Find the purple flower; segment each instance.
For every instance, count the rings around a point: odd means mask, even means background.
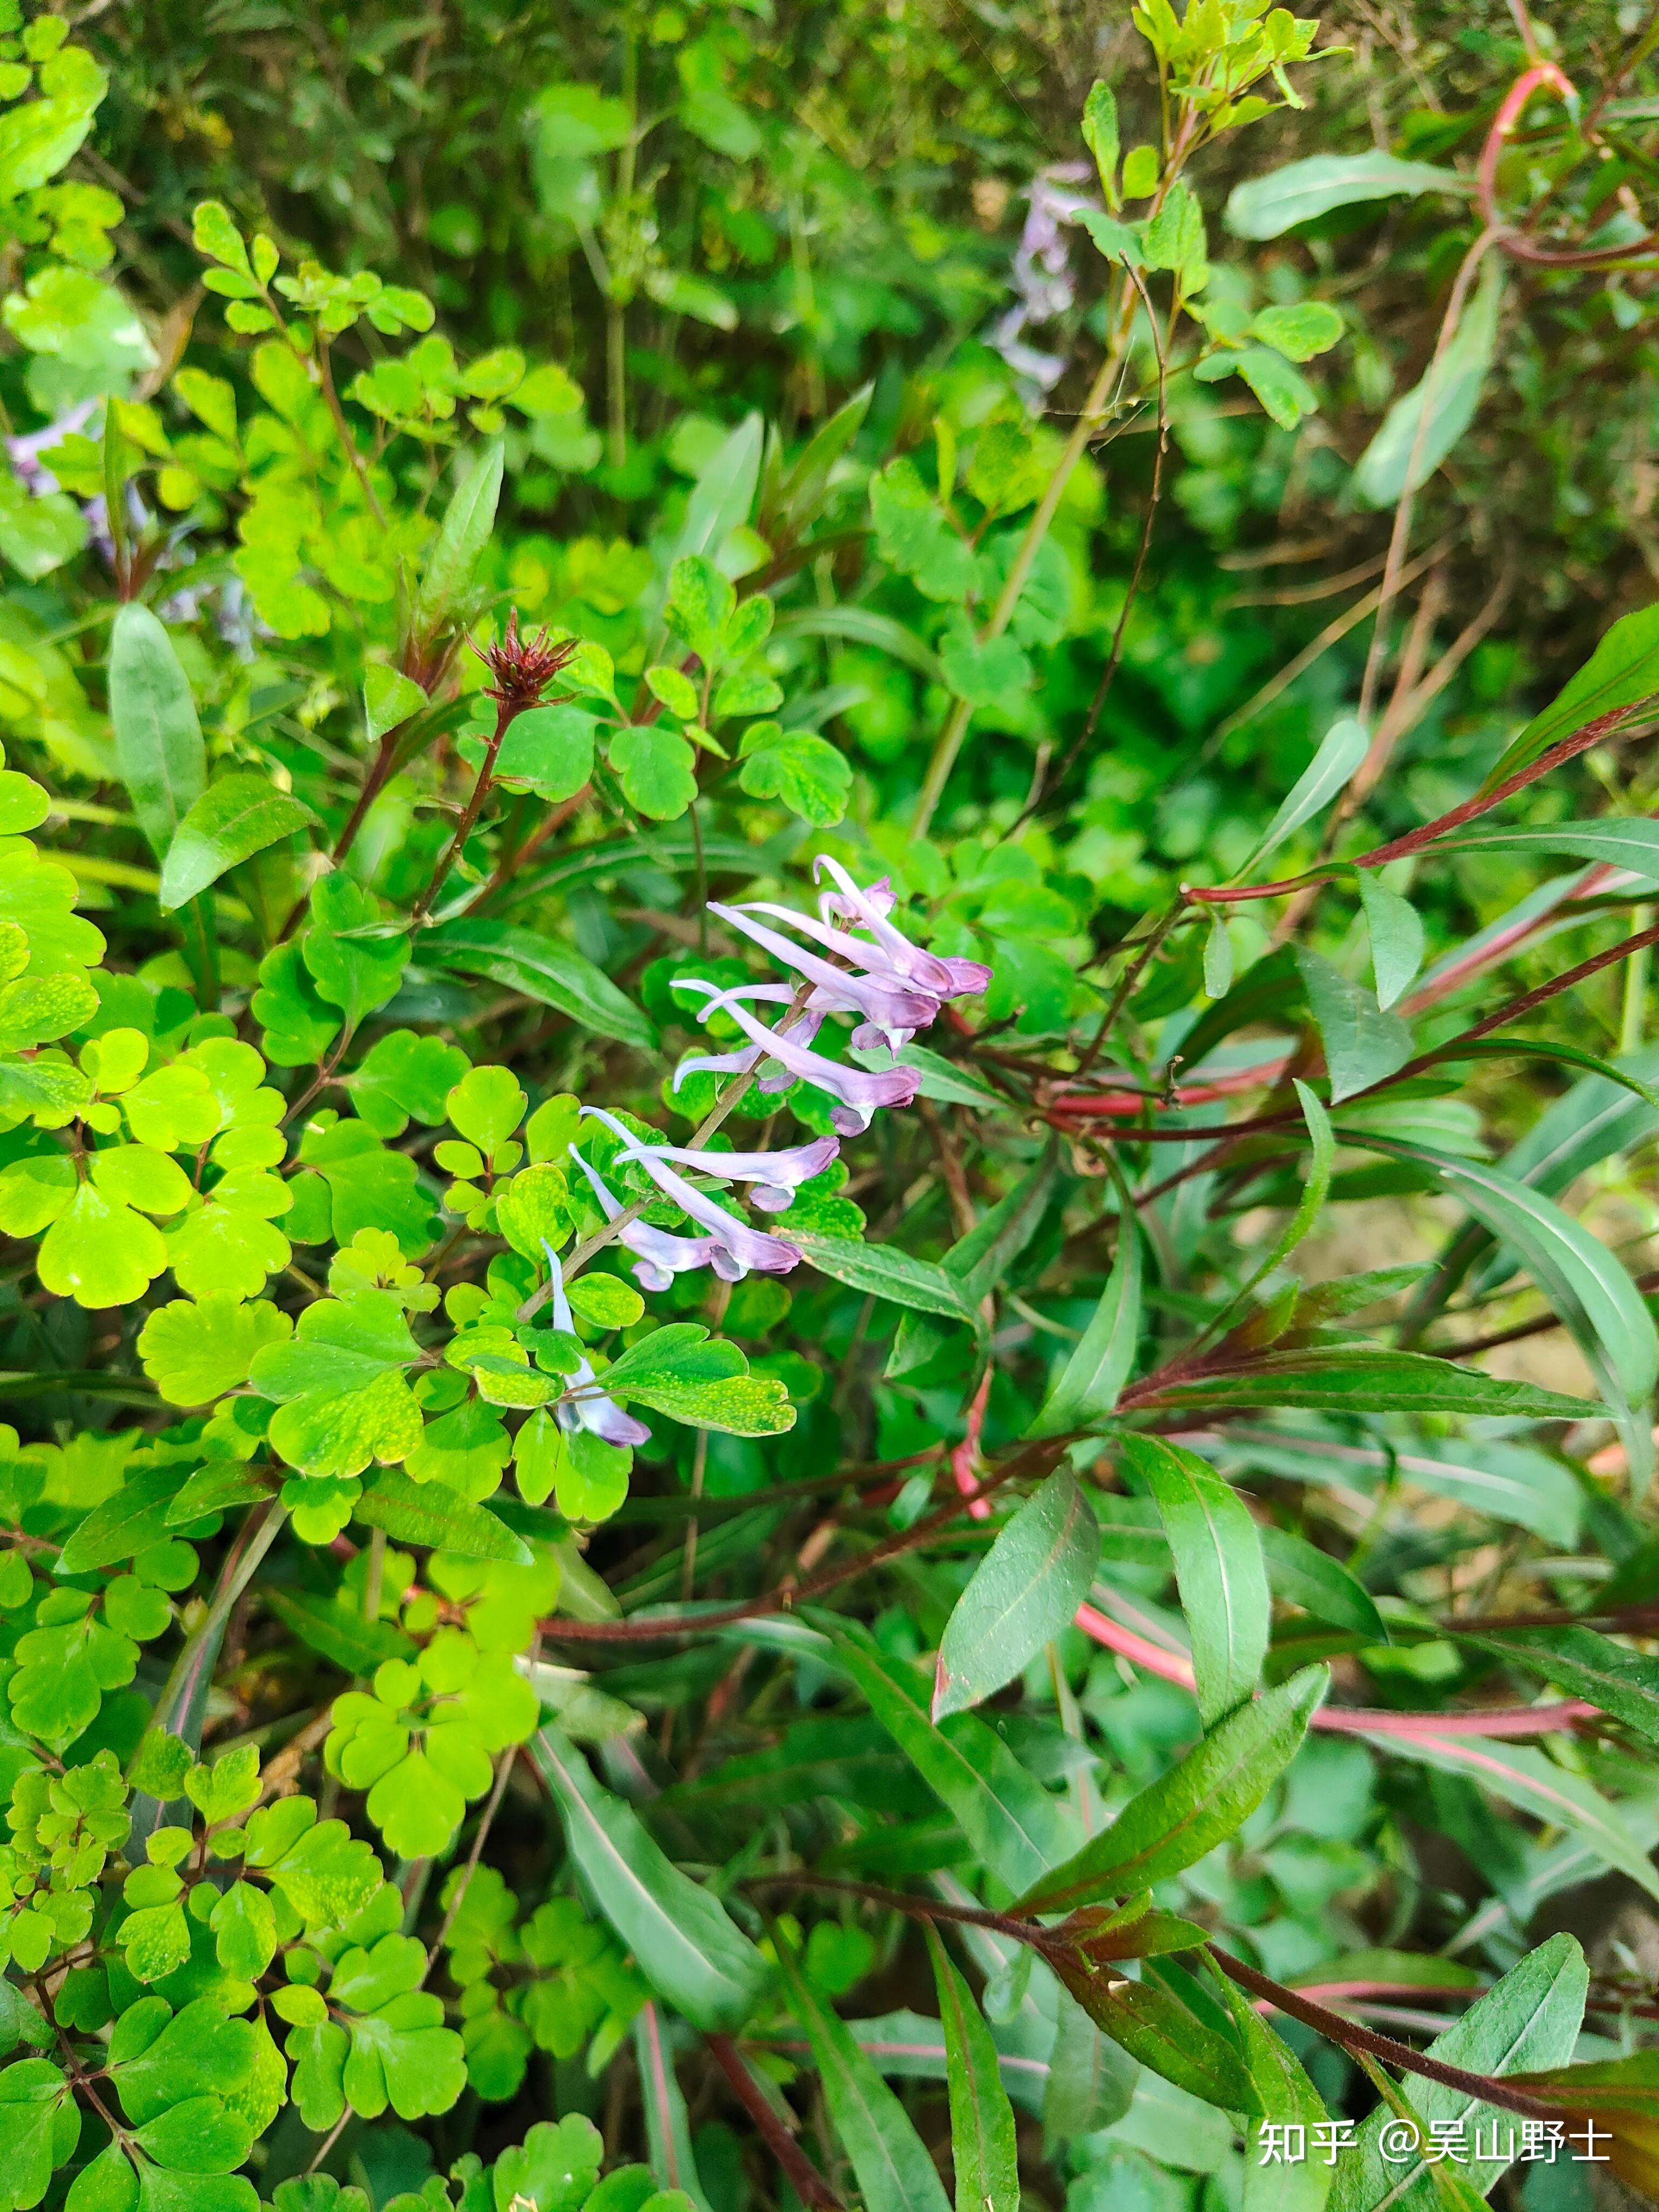
[[[14,472],[33,496],[42,496],[58,490],[59,483],[41,457],[64,442],[69,435],[79,432],[100,404],[96,398],[84,400],[40,430],[6,438],[4,441]]]
[[[1065,163],[1050,166],[1034,175],[1029,191],[1027,219],[1012,264],[1014,304],[997,320],[989,342],[1013,370],[1046,397],[1065,369],[1065,357],[1041,352],[1023,341],[1026,325],[1049,323],[1072,308],[1075,295],[1063,226],[1073,224],[1081,210],[1097,204],[1091,198],[1066,188],[1090,174],[1086,164]]]
[[[617,1243],[635,1255],[632,1273],[641,1288],[653,1292],[666,1290],[676,1275],[713,1264],[715,1247],[713,1237],[686,1238],[637,1220],[626,1224],[617,1233]],[[614,1221],[624,1209],[589,1161],[574,1149],[569,1157],[581,1168],[607,1220]]]
[[[759,1152],[718,1152],[664,1146],[651,1147],[653,1156],[699,1169],[714,1181],[749,1182],[752,1203],[768,1212],[781,1211],[791,1204],[799,1186],[826,1168],[837,1156],[840,1147],[837,1137],[823,1137],[790,1149]]]
[[[981,994],[989,985],[993,971],[984,963],[960,957],[941,957],[912,944],[888,919],[896,900],[886,878],[864,890],[856,885],[842,865],[827,855],[818,855],[814,865],[815,880],[827,872],[838,886],[838,892],[822,895],[820,905],[826,924],[835,918],[860,924],[870,932],[897,975],[941,1000]],[[857,939],[846,939],[846,957],[860,957],[863,948]]]
[[[668,1198],[708,1231],[714,1247],[709,1262],[724,1280],[738,1281],[750,1271],[781,1273],[791,1271],[803,1257],[799,1249],[780,1238],[755,1231],[685,1180],[669,1163],[663,1148],[643,1146],[605,1109],[584,1106],[580,1114],[600,1120],[623,1140],[618,1158],[637,1163]]]
[[[815,984],[807,1005],[819,1011],[862,1014],[866,1024],[880,1034],[880,1040],[896,1045],[908,1042],[917,1030],[928,1026],[939,1012],[939,999],[911,988],[875,947],[864,946],[842,933],[846,952],[867,971],[862,975],[834,967],[750,917],[757,913],[771,913],[823,941],[834,942],[838,933],[813,927],[789,910],[764,902],[739,908],[711,902],[708,908]]]
[[[585,1395],[566,1395],[556,1407],[556,1419],[567,1433],[582,1428],[616,1446],[637,1447],[650,1441],[651,1431],[623,1410],[613,1399],[599,1391],[592,1364],[584,1356],[573,1373],[565,1379],[568,1391],[589,1393]],[[575,1324],[565,1290],[560,1261],[550,1244],[544,1240],[542,1246],[550,1270],[552,1328],[574,1338]]]
[[[802,1047],[791,1033],[768,1030],[744,1008],[710,985],[702,986],[711,995],[704,1018],[716,1004],[781,1067],[789,1079],[804,1079],[829,1092],[842,1103],[830,1114],[835,1127],[843,1134],[857,1134],[867,1128],[875,1111],[883,1107],[908,1105],[915,1097],[921,1079],[919,1071],[901,1067],[877,1073],[867,1073],[848,1067]],[[711,1064],[706,1058],[684,1060],[676,1073],[675,1087],[689,1073]]]

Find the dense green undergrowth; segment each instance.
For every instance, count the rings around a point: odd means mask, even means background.
[[[1651,1165],[1659,610],[1644,603],[1654,32],[1434,9],[1325,28],[1246,0],[1160,1],[1066,33],[894,8],[308,18],[284,5],[70,19],[0,5],[0,2206],[86,2212],[757,2212],[1374,2209],[1480,2199],[1577,2212],[1607,2172],[1659,2195],[1651,1902],[1659,1898]]]

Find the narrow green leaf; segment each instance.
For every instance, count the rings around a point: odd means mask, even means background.
[[[1222,1976],[1220,1984],[1232,2015],[1255,2098],[1255,2110],[1247,2121],[1241,2212],[1322,2212],[1334,2180],[1334,2166],[1316,2153],[1297,2162],[1262,2162],[1263,2124],[1274,2123],[1304,2129],[1307,2143],[1315,2144],[1314,2128],[1328,2118],[1324,2104],[1297,2057],[1257,2012],[1245,1993]]]
[[[1494,252],[1488,255],[1478,287],[1449,343],[1412,390],[1395,401],[1354,469],[1352,489],[1361,501],[1376,507],[1393,506],[1407,489],[1417,490],[1435,473],[1473,422],[1495,352],[1504,277],[1503,255]]]
[[[1659,1659],[1631,1650],[1590,1627],[1571,1626],[1461,1634],[1459,1639],[1511,1665],[1522,1668],[1610,1714],[1652,1742],[1659,1743]]]
[[[1485,1227],[1513,1251],[1584,1352],[1614,1410],[1638,1406],[1648,1399],[1659,1378],[1659,1334],[1654,1319],[1622,1264],[1593,1234],[1537,1189],[1510,1178],[1499,1169],[1390,1139],[1358,1137],[1355,1140],[1394,1157],[1414,1160],[1431,1169],[1447,1190]]]
[[[655,2003],[647,2003],[634,2018],[632,2032],[651,2172],[661,2191],[683,2191],[698,2212],[712,2212],[695,2160],[688,2111],[674,2066],[673,2028]]]
[[[1266,1522],[1257,1529],[1272,1588],[1281,1596],[1329,1624],[1358,1633],[1379,1644],[1389,1640],[1386,1624],[1369,1592],[1342,1565],[1302,1536]]]
[[[1310,763],[1278,809],[1263,836],[1234,873],[1233,880],[1245,881],[1298,829],[1333,801],[1347,784],[1365,757],[1370,739],[1363,725],[1351,717],[1340,720],[1328,732]]]
[[[1535,1057],[1565,1066],[1579,1068],[1607,1082],[1652,1108],[1659,1109],[1659,1095],[1649,1082],[1591,1052],[1569,1045],[1533,1038],[1492,1036],[1461,1042],[1455,1039],[1425,1057],[1430,1064],[1452,1065],[1461,1060],[1512,1057]]]
[[[1605,1412],[1594,1402],[1498,1378],[1432,1357],[1357,1343],[1352,1349],[1319,1346],[1261,1355],[1245,1370],[1175,1381],[1136,1401],[1137,1410],[1194,1409],[1222,1406],[1265,1407],[1358,1413],[1455,1413],[1539,1419],[1583,1419]]]
[[[1056,1469],[1002,1529],[951,1611],[939,1650],[932,1712],[933,1721],[969,1709],[1013,1679],[1037,1653],[1068,1626],[1089,1589],[1099,1558],[1099,1534],[1089,1502],[1068,1465]]]
[[[687,501],[684,524],[672,551],[673,560],[702,555],[713,562],[730,532],[748,520],[754,503],[764,439],[763,419],[758,413],[750,413],[737,424],[700,471]]]
[[[150,610],[135,602],[121,606],[112,625],[108,667],[109,699],[117,763],[141,829],[158,859],[164,858],[177,832],[205,788],[206,752],[187,678],[164,627]]]
[[[1203,957],[1204,988],[1206,997],[1218,1000],[1224,998],[1233,984],[1235,968],[1233,951],[1224,914],[1218,911],[1212,913]]]
[[[501,442],[489,444],[453,495],[429,555],[416,601],[414,620],[417,630],[428,636],[462,615],[481,557],[493,532],[504,471],[504,453]]]
[[[592,1896],[655,1990],[696,2026],[711,2033],[739,2027],[760,2000],[771,1972],[763,1955],[732,1921],[717,1898],[673,1866],[630,1806],[596,1783],[584,1759],[550,1721],[531,1741],[532,1757],[559,1806],[571,1855]]]
[[[1366,1090],[1398,1070],[1412,1055],[1410,1029],[1398,1015],[1382,1011],[1376,997],[1362,984],[1344,976],[1334,964],[1317,953],[1298,948],[1296,957],[1324,1049],[1333,1105]]]
[[[777,1949],[791,2004],[809,2041],[820,2077],[830,2118],[852,2165],[868,2212],[947,2212],[947,2203],[933,2160],[902,2106],[842,2021],[821,2002],[803,1974],[787,1942],[780,1936]]]
[[[914,1256],[894,1247],[872,1244],[799,1229],[790,1233],[812,1266],[822,1273],[851,1288],[915,1311],[938,1315],[958,1322],[971,1322],[975,1316],[957,1279],[939,1265]]]
[[[1426,1731],[1408,1735],[1392,1734],[1375,1741],[1392,1756],[1404,1757],[1466,1778],[1494,1796],[1552,1826],[1572,1831],[1586,1840],[1605,1863],[1626,1874],[1652,1896],[1659,1899],[1659,1873],[1612,1805],[1589,1783],[1531,1747],[1504,1741],[1438,1736]],[[1431,1728],[1433,1717],[1423,1716]]]
[[[964,1979],[948,1956],[934,1923],[927,1922],[925,1929],[937,1988],[945,2052],[957,2212],[1018,2212],[1020,2198],[1016,2127],[1012,2109],[1000,2070],[1000,2057],[994,2041]]]
[[[1129,1802],[1114,1824],[1024,1894],[1018,1909],[1034,1913],[1061,1911],[1109,1897],[1132,1895],[1182,1872],[1234,1832],[1257,1807],[1291,1759],[1305,1735],[1310,1717],[1325,1694],[1329,1678],[1323,1667],[1310,1667],[1228,1717],[1180,1761]]]
[[[298,799],[275,788],[265,776],[249,771],[235,771],[217,780],[194,802],[173,837],[161,866],[159,902],[164,911],[173,911],[207,889],[228,870],[317,819],[312,810]]]
[[[374,1475],[353,1509],[354,1518],[371,1528],[380,1528],[397,1540],[467,1557],[531,1565],[532,1556],[522,1540],[486,1507],[471,1503],[441,1482],[417,1483],[395,1468],[383,1468]]]
[[[587,1030],[647,1052],[655,1047],[655,1033],[649,1021],[601,969],[574,948],[530,929],[489,919],[467,917],[445,923],[421,939],[421,955],[445,968],[485,978],[562,1012]]]
[[[1659,821],[1647,817],[1615,816],[1586,822],[1568,822],[1536,828],[1475,828],[1438,841],[1426,848],[1425,857],[1466,852],[1513,852],[1553,854],[1627,870],[1647,884],[1659,882]],[[1659,689],[1659,645],[1655,644],[1653,684]]]
[[[1249,1699],[1257,1682],[1268,1640],[1271,1607],[1266,1570],[1255,1523],[1233,1487],[1194,1453],[1147,1435],[1126,1435],[1120,1443],[1123,1456],[1144,1480],[1156,1502],[1172,1553],[1182,1607],[1191,1639],[1200,1717],[1207,1729]]]
[[[369,1619],[358,1609],[337,1599],[325,1600],[308,1592],[264,1585],[260,1592],[264,1607],[311,1648],[351,1675],[368,1676],[386,1660],[410,1658],[416,1650],[412,1640],[392,1622]]]
[[[1385,1012],[1404,995],[1421,968],[1425,945],[1423,921],[1408,900],[1383,884],[1375,871],[1359,871],[1358,886],[1370,938],[1374,984],[1378,1006]]]
[[[1488,792],[1585,725],[1621,708],[1633,707],[1659,694],[1659,606],[1657,603],[1620,617],[1602,636],[1589,660],[1574,674],[1552,703],[1528,723],[1490,772],[1481,791]]]
[[[1342,207],[1431,192],[1462,196],[1469,187],[1455,172],[1375,151],[1351,155],[1315,155],[1236,186],[1227,203],[1224,220],[1235,236],[1264,241]]]
[[[1012,1892],[1024,1892],[1075,1849],[1074,1825],[1065,1808],[1048,1794],[992,1729],[972,1713],[958,1713],[937,1728],[930,1722],[915,1671],[888,1658],[836,1617],[825,1615],[823,1653],[828,1663],[854,1683],[916,1771],[957,1821],[975,1857]]]
[[[1133,1371],[1140,1334],[1142,1259],[1139,1227],[1132,1212],[1121,1210],[1118,1246],[1106,1287],[1084,1332],[1026,1436],[1034,1439],[1054,1437],[1083,1426],[1113,1410]]]
[[[1165,1985],[1151,1978],[1138,1982],[1115,1976],[1110,1969],[1095,1969],[1079,1957],[1074,1966],[1057,1960],[1055,1970],[1075,2000],[1103,2031],[1143,2065],[1188,2093],[1225,2112],[1251,2112],[1255,2093],[1238,2045],[1203,2021]]]
[[[1571,2058],[1579,2032],[1588,1987],[1588,1968],[1576,1938],[1560,1932],[1524,1958],[1457,2021],[1427,2045],[1428,2056],[1465,2070],[1503,2076],[1558,2067]],[[1383,2157],[1380,2141],[1395,2116],[1381,2103],[1358,2127],[1357,2144],[1340,2156],[1331,2203],[1334,2212],[1382,2212],[1385,2207],[1405,2204],[1425,2212],[1435,2203],[1431,2169],[1415,2155]],[[1460,2090],[1419,2078],[1410,2081],[1412,2106],[1425,2131],[1487,2125],[1496,2115]],[[1509,2160],[1472,2159],[1455,2169],[1480,2197],[1489,2191]]]
[[[870,647],[913,668],[929,682],[945,687],[948,681],[938,656],[912,629],[891,617],[860,605],[845,603],[828,607],[809,607],[791,611],[779,617],[774,635],[826,637]]]

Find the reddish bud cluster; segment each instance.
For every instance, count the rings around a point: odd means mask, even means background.
[[[532,636],[520,635],[517,611],[512,611],[501,637],[483,649],[475,648],[492,676],[487,693],[505,707],[519,712],[538,704],[545,689],[573,657],[579,641],[571,638],[555,643],[545,629]]]

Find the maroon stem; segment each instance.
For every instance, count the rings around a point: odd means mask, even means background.
[[[1306,875],[1265,884],[1231,887],[1184,887],[1188,900],[1202,904],[1230,903],[1291,893],[1304,888],[1310,879],[1331,876],[1338,867],[1375,868],[1410,854],[1486,811],[1598,743],[1650,701],[1637,700],[1607,712],[1547,750],[1536,761],[1521,769],[1490,791],[1481,793],[1431,823],[1344,863],[1334,863]]]
[[[461,814],[453,836],[426,887],[412,910],[409,920],[411,929],[419,927],[476,824],[492,779],[496,761],[506,732],[520,711],[534,702],[526,698],[502,698],[498,701],[497,720],[471,793]]]
[[[1538,2120],[1559,2118],[1560,2109],[1510,2087],[1497,2078],[1449,2066],[1391,2038],[1376,2033],[1270,1979],[1212,1943],[1206,1948],[1212,1961],[1235,1984],[1345,2049],[1361,2051],[1400,2069],[1438,2082],[1489,2105]]]
[[[712,2033],[704,2039],[714,2058],[804,2205],[817,2212],[844,2212],[842,2201],[802,2150],[753,2077],[731,2036]]]

